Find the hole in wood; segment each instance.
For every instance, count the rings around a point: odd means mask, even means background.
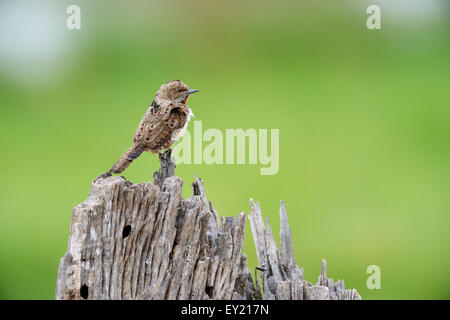
[[[123,232],[123,238],[126,238],[131,232],[131,227],[132,226],[128,225],[124,227]]]
[[[80,294],[81,298],[86,299],[88,298],[88,294],[89,294],[88,290],[88,286],[84,284],[80,289]]]
[[[213,294],[214,287],[210,286],[206,286],[205,291],[209,298],[212,298]]]

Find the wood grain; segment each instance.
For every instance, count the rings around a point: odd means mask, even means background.
[[[207,200],[203,181],[197,176],[192,184],[194,194],[187,199],[181,197],[183,181],[174,175],[175,164],[168,153],[160,159],[162,168],[154,174],[154,183],[133,184],[122,177],[100,177],[93,181],[87,200],[73,208],[67,251],[60,261],[56,289],[56,299],[172,299],[191,299],[196,300],[219,299],[240,299],[247,300],[270,299],[297,300],[308,299],[361,299],[356,290],[346,290],[343,281],[335,282],[326,275],[326,261],[322,261],[322,269],[316,286],[303,280],[303,270],[295,263],[291,231],[289,227],[285,205],[281,202],[280,217],[281,223],[280,240],[280,251],[275,243],[269,221],[264,224],[259,204],[251,200],[251,213],[249,217],[259,263],[253,277],[247,265],[247,257],[242,253],[243,248],[246,218],[243,212],[234,217],[219,218],[211,202]],[[262,281],[261,287],[258,273]]]

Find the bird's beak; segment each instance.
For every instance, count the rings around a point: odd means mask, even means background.
[[[192,94],[193,93],[200,91],[196,89],[191,89],[186,92],[188,96]]]

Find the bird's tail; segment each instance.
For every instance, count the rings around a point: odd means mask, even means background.
[[[140,156],[143,151],[143,150],[135,145],[134,145],[128,149],[112,167],[109,171],[111,173],[115,173],[115,174],[123,172],[131,163],[135,159]]]

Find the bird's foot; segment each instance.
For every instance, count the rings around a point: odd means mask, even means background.
[[[162,153],[158,153],[159,159],[162,167],[168,167],[170,164],[171,156],[172,152],[172,148],[170,148],[168,149]]]

